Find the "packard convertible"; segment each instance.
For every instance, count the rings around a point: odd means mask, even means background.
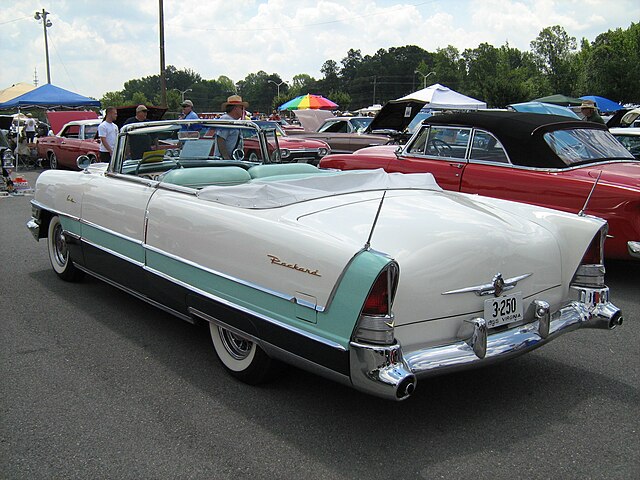
[[[44,239],[53,270],[62,280],[75,281],[88,273],[188,322],[208,324],[216,353],[227,372],[250,385],[266,381],[286,362],[385,399],[404,400],[414,392],[419,378],[484,365],[531,351],[565,333],[581,328],[613,329],[622,323],[622,312],[611,303],[604,279],[603,246],[608,227],[603,220],[508,201],[441,190],[431,174],[386,173],[382,170],[341,172],[320,169],[307,163],[282,164],[270,145],[277,145],[277,135],[250,122],[201,121],[196,125],[183,121],[135,124],[121,130],[111,164],[89,164],[80,172],[46,170],[38,178],[28,227],[36,239]],[[214,152],[215,136],[240,128],[239,138],[259,139],[262,162],[246,161],[239,145],[232,159],[223,159]],[[150,149],[141,153],[131,142],[143,143]]]

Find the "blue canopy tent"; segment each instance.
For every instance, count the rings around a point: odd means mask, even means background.
[[[591,95],[581,96],[580,99],[585,100],[590,100],[595,102],[598,109],[603,113],[612,113],[625,108],[625,107],[616,102],[603,97]]]
[[[0,110],[17,109],[19,115],[21,109],[42,108],[67,108],[100,107],[100,102],[98,101],[61,88],[50,84],[45,84],[41,86],[21,95],[0,104]],[[20,142],[16,136],[16,144],[15,155],[18,162],[20,160],[19,151]],[[18,163],[16,164],[16,172],[18,169]]]
[[[24,94],[0,104],[0,110],[13,109],[46,108],[59,108],[64,107],[68,108],[87,107],[100,107],[100,102],[98,101],[61,88],[51,84],[45,84]]]

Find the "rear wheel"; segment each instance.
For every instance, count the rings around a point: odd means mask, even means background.
[[[271,358],[255,343],[229,330],[210,322],[210,332],[216,354],[226,370],[232,375],[245,383],[253,385],[263,383],[273,378],[282,368],[280,362]]]
[[[50,221],[49,225],[47,241],[48,251],[51,264],[54,271],[60,278],[66,281],[78,281],[84,276],[84,272],[75,267],[69,257],[69,253],[61,224],[58,216],[53,216]]]
[[[56,154],[54,152],[50,152],[48,157],[49,161],[49,165],[50,169],[58,169],[58,165],[57,158]]]

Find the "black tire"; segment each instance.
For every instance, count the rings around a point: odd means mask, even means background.
[[[50,152],[48,156],[49,164],[49,168],[52,169],[56,169],[60,168],[58,166],[57,157],[55,153],[54,152]]]
[[[48,231],[47,244],[50,262],[55,273],[63,280],[73,282],[81,280],[85,273],[75,267],[69,257],[69,254],[64,236],[62,234],[63,230],[58,216],[53,216],[50,221]]]
[[[231,375],[245,383],[252,385],[257,385],[271,380],[282,371],[282,364],[268,356],[257,344],[213,323],[210,323],[210,331],[216,355],[224,367]]]

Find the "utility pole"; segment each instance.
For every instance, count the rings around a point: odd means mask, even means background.
[[[420,70],[416,70],[413,72],[423,76],[423,88],[426,88],[426,85],[427,79],[430,75],[435,74],[435,71],[432,71],[427,74],[426,75],[419,71]]]
[[[165,63],[164,40],[164,23],[163,4],[163,0],[159,0],[159,28],[160,36],[159,40],[160,46],[160,66],[161,100],[161,106],[165,108],[167,107],[167,89],[165,71]]]
[[[47,74],[47,83],[51,84],[50,73],[50,68],[48,47],[47,28],[52,26],[52,22],[46,18],[50,13],[43,8],[41,12],[35,12],[34,19],[38,21],[42,21],[43,27],[44,36],[45,44],[46,64]]]
[[[372,105],[375,105],[376,91],[376,86],[377,76],[374,76],[373,85],[373,98]]]

